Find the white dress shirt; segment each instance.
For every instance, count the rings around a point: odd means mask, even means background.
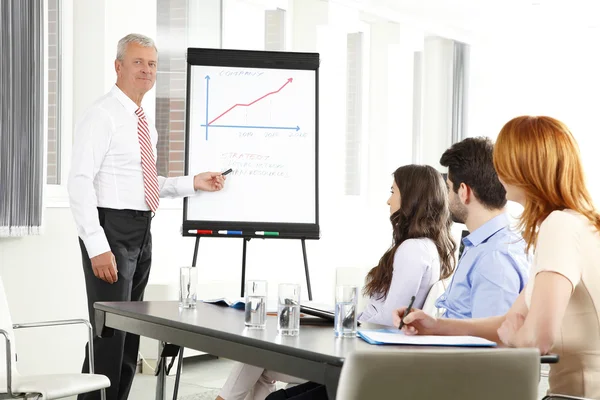
[[[68,183],[68,189],[71,209],[77,226],[79,236],[83,241],[90,258],[111,250],[106,236],[99,222],[97,207],[117,209],[127,209],[145,211],[150,209],[145,200],[143,176],[137,130],[138,118],[135,113],[138,106],[115,85],[110,92],[103,96],[88,109],[76,127],[72,152],[72,163]],[[166,178],[158,176],[161,197],[180,197],[194,194],[193,176]],[[158,135],[153,121],[148,119],[151,140],[156,161]]]
[[[393,319],[393,310],[409,305],[411,297],[415,296],[414,308],[421,309],[433,284],[440,279],[440,258],[435,244],[430,238],[415,238],[404,240],[396,250],[394,256],[392,278],[388,292],[385,297],[378,295],[371,296],[368,304],[358,318],[359,321],[379,324],[389,326],[394,326]]]

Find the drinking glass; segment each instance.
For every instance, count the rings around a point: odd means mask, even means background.
[[[300,298],[301,286],[298,284],[292,284],[284,283],[279,285],[278,290],[278,332],[282,335],[291,336],[295,336],[299,334],[300,318]]]
[[[262,280],[250,280],[246,282],[245,289],[245,326],[252,329],[264,329],[266,325],[266,313],[267,291],[267,282]]]

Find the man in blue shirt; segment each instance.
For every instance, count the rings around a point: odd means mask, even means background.
[[[451,281],[445,293],[436,302],[436,307],[445,309],[443,316],[451,318],[477,318],[501,315],[507,312],[527,282],[529,270],[529,261],[525,251],[525,243],[521,236],[511,231],[506,210],[506,193],[498,178],[493,165],[493,144],[488,138],[469,138],[453,145],[443,154],[440,161],[441,165],[448,168],[447,183],[449,190],[450,209],[454,222],[465,223],[470,234],[462,239],[464,249]]]

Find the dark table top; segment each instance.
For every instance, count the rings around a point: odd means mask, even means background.
[[[341,367],[347,355],[356,350],[394,351],[394,349],[405,349],[409,346],[386,345],[382,346],[371,345],[359,338],[335,338],[332,324],[301,324],[299,335],[294,337],[278,335],[276,316],[267,316],[266,330],[247,329],[244,325],[244,311],[217,305],[198,302],[196,309],[180,309],[177,301],[151,301],[149,302],[98,302],[93,305],[98,310],[120,316],[210,337],[313,361],[322,362]],[[558,362],[557,355],[542,356],[542,363]],[[454,347],[438,347],[410,346],[416,348],[434,348],[438,350],[458,350]],[[370,329],[384,326],[363,323],[362,328]],[[145,336],[143,332],[132,332]]]

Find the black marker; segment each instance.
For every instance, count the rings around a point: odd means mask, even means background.
[[[403,316],[401,320],[401,322],[398,329],[400,329],[401,330],[404,325],[404,320],[403,322],[404,317],[409,314],[412,310],[411,309],[413,304],[415,300],[415,296],[412,296],[410,303]]]
[[[221,175],[224,176],[232,172],[232,168],[227,169],[229,170],[224,171]]]

